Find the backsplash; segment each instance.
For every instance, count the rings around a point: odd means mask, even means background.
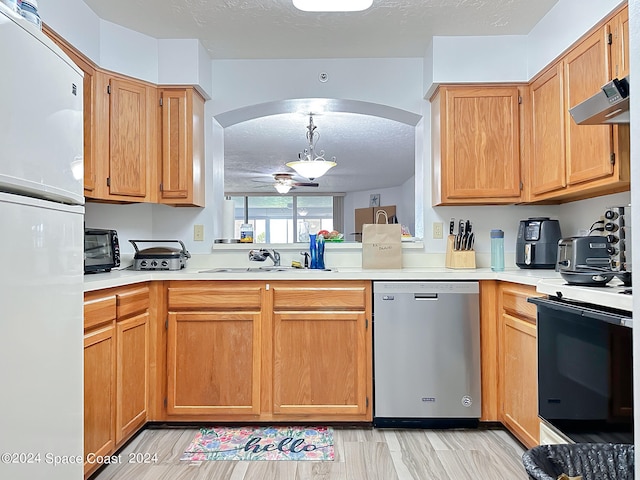
[[[529,205],[451,207],[428,208],[426,212],[424,245],[426,253],[445,253],[446,239],[431,239],[431,227],[433,222],[443,222],[446,228],[450,218],[468,219],[473,223],[476,234],[476,252],[487,254],[490,250],[489,230],[496,228],[502,229],[505,233],[505,253],[514,254],[518,224],[520,220],[537,216],[545,216],[559,219],[563,237],[573,236],[581,234],[611,206],[628,205],[630,201],[630,192],[610,195],[558,205],[533,206]],[[128,239],[182,239],[191,253],[210,253],[214,236],[212,215],[207,208],[177,208],[160,205],[141,204],[125,205],[116,205],[93,203],[87,203],[86,208],[85,223],[87,227],[116,229],[120,236],[122,254],[133,254],[133,248]],[[205,239],[201,242],[193,242],[193,226],[197,223],[205,226]]]

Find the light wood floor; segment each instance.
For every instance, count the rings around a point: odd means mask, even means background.
[[[350,480],[524,480],[528,478],[522,466],[521,458],[524,448],[504,430],[401,430],[334,427],[335,462],[258,461],[250,462],[222,461],[208,461],[196,464],[179,461],[180,457],[197,432],[197,428],[148,428],[142,432],[120,452],[123,464],[108,466],[94,475],[93,480]],[[157,464],[127,464],[128,453],[157,453]]]

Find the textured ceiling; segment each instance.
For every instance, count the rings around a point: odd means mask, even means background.
[[[83,0],[101,18],[156,38],[198,38],[213,59],[278,59],[423,57],[433,35],[508,35],[527,34],[558,0],[375,0],[372,8],[363,12],[339,13],[310,13],[296,10],[290,0]],[[343,192],[400,186],[414,173],[414,126],[370,115],[325,112],[322,116],[314,118],[320,136],[317,147],[325,150],[328,157],[336,156],[339,165],[318,180],[319,188],[299,187],[296,192]],[[229,192],[274,192],[270,174],[290,170],[283,166],[305,148],[308,118],[298,115],[271,115],[228,126],[225,130],[225,190]]]
[[[315,151],[325,150],[325,159],[335,156],[338,165],[316,180],[318,187],[297,187],[294,193],[343,192],[374,189],[401,185],[413,176],[415,159],[414,140],[415,127],[404,123],[368,115],[332,112],[313,116],[319,135]],[[225,128],[225,192],[274,193],[272,173],[292,172],[291,168],[285,166],[286,162],[297,160],[297,154],[307,148],[306,132],[309,118],[301,114],[279,114],[247,121]],[[294,176],[294,181],[309,181]]]
[[[321,13],[301,12],[294,8],[291,0],[85,0],[86,4],[102,18],[156,38],[198,38],[212,57],[218,59],[299,58],[422,57],[432,35],[493,35],[526,34],[558,0],[375,0],[371,8],[363,12],[335,13]]]

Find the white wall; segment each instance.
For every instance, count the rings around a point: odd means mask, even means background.
[[[528,77],[532,78],[586,32],[625,0],[617,0],[560,0],[552,9],[532,30],[528,36],[526,55],[528,63]]]
[[[153,83],[158,83],[158,40],[113,23],[101,19],[100,24],[100,59],[99,64],[102,68],[127,75]]]
[[[100,58],[100,19],[82,0],[47,0],[39,3],[38,10],[42,20],[64,38],[81,51],[94,62],[99,64]]]
[[[406,225],[410,229],[411,233],[415,232],[414,220],[415,216],[414,178],[411,178],[401,186],[389,188],[380,188],[372,190],[350,192],[345,195],[344,200],[344,227],[345,237],[347,241],[352,241],[354,238],[348,234],[356,232],[355,227],[355,209],[369,207],[370,195],[376,193],[380,194],[380,206],[386,206],[395,205],[398,223]]]
[[[212,61],[214,110],[216,114],[266,102],[288,99],[305,98],[324,98],[357,100],[386,105],[416,113],[420,113],[422,98],[422,58],[381,59],[262,60],[216,60]],[[326,72],[330,79],[325,83],[319,82],[318,77],[321,72]]]

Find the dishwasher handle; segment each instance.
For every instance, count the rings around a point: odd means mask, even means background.
[[[438,298],[438,294],[436,293],[414,293],[414,300],[437,300]]]

